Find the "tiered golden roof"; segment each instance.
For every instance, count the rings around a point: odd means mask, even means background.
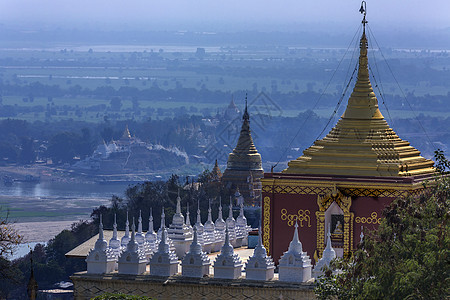
[[[243,122],[239,138],[237,144],[232,153],[230,153],[227,163],[227,170],[255,170],[262,171],[262,164],[261,157],[256,148],[253,142],[250,130],[250,118],[247,109],[247,103],[246,105],[243,117]]]
[[[411,146],[409,142],[401,139],[389,126],[378,108],[378,102],[371,85],[369,78],[367,50],[367,38],[364,30],[360,42],[360,51],[358,75],[357,81],[348,102],[346,110],[336,125],[323,139],[315,141],[314,145],[305,150],[302,156],[288,163],[288,167],[282,173],[295,174],[311,174],[377,176],[409,176],[422,175],[434,173],[433,161],[423,158],[417,149]]]

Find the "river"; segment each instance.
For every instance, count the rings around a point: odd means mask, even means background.
[[[79,220],[88,220],[93,209],[101,205],[109,205],[112,195],[122,196],[128,185],[124,183],[98,184],[78,183],[69,183],[46,181],[39,183],[15,182],[10,186],[0,185],[0,215],[3,217],[7,215],[9,220],[24,237],[25,244],[20,247],[26,249],[29,245],[33,245],[37,242],[46,242],[62,230],[69,228],[71,224]]]

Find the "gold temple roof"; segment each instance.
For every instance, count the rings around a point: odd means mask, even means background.
[[[434,162],[421,156],[419,151],[411,146],[409,142],[401,139],[389,126],[378,108],[378,102],[370,82],[369,77],[367,50],[367,39],[364,31],[360,41],[360,51],[358,77],[344,113],[333,129],[322,139],[317,141],[310,147],[304,151],[302,156],[288,163],[288,167],[282,173],[293,174],[313,174],[375,176],[414,176],[434,173]]]
[[[250,129],[250,117],[248,113],[247,106],[247,102],[246,104],[243,117],[243,122],[239,138],[237,144],[232,153],[230,153],[227,163],[227,170],[262,170],[262,164],[261,157],[256,148],[253,142]]]

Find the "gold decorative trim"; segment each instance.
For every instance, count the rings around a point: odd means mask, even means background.
[[[372,212],[370,216],[371,217],[359,217],[359,216],[355,218],[355,223],[360,224],[381,224],[381,216],[379,219],[377,212]]]
[[[295,221],[298,221],[298,226],[300,227],[304,227],[304,223],[302,222],[305,222],[307,227],[311,227],[310,216],[310,210],[305,210],[299,209],[296,214],[289,214],[287,213],[287,209],[283,208],[280,212],[281,212],[281,220],[283,221],[287,221],[287,225],[291,227],[295,225]]]
[[[350,227],[352,227],[354,214],[352,213],[346,212],[348,213],[344,213],[344,246],[343,250],[344,254],[344,257],[349,257],[350,254],[351,256],[352,245],[351,243],[353,235],[353,228]]]
[[[317,203],[319,207],[319,210],[325,212],[333,202],[336,202],[339,207],[343,210],[344,214],[349,213],[352,202],[351,197],[347,197],[342,193],[334,186],[331,193],[325,196],[318,195],[317,199]]]
[[[333,185],[332,192],[325,196],[317,195],[317,203],[320,210],[316,212],[317,224],[317,249],[319,257],[321,257],[325,247],[324,243],[325,237],[325,212],[331,205],[334,201],[341,208],[344,213],[344,244],[343,246],[344,256],[348,256],[351,252],[353,240],[353,223],[354,213],[350,212],[350,208],[352,203],[351,197],[347,197],[339,190]]]
[[[339,187],[340,191],[344,194],[348,196],[359,197],[391,197],[395,198],[410,195],[416,195],[421,193],[425,188],[420,188],[412,190],[405,188],[404,190],[394,189],[368,188],[359,188]],[[262,190],[265,193],[292,194],[299,194],[301,195],[308,194],[325,195],[330,193],[334,190],[329,187],[309,186],[305,186],[297,185],[289,183],[289,185],[263,185]]]
[[[321,258],[325,247],[324,245],[325,233],[325,212],[319,211],[316,212],[317,228],[317,253],[319,258]]]
[[[264,197],[264,201],[263,205],[264,213],[263,240],[263,244],[269,256],[270,250],[270,197]]]

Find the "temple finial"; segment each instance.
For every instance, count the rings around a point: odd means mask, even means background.
[[[365,26],[368,22],[366,20],[366,14],[367,10],[366,5],[366,1],[362,1],[361,4],[360,10],[359,10],[362,15],[363,13],[363,18],[362,22],[363,26],[363,33],[365,33]]]
[[[245,101],[245,111],[244,109],[243,119],[244,121],[248,121],[249,120],[249,116],[247,106],[248,106],[247,99],[247,94],[246,92]]]

